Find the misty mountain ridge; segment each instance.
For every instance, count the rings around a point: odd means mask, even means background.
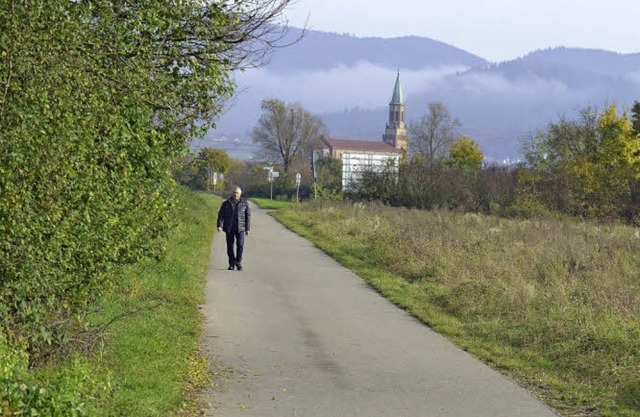
[[[487,158],[498,160],[518,157],[520,143],[561,115],[572,116],[581,108],[590,105],[601,107],[612,102],[627,108],[636,100],[640,100],[640,54],[622,54],[600,50],[558,47],[535,51],[514,60],[492,63],[460,49],[432,39],[412,36],[392,39],[368,38],[309,31],[301,41],[288,48],[277,50],[267,66],[238,74],[237,80],[240,92],[229,110],[201,146],[221,147],[220,137],[232,138],[242,142],[250,142],[250,132],[260,115],[260,103],[264,98],[275,97],[287,102],[298,102],[321,117],[332,137],[374,140],[381,140],[387,118],[387,111],[397,70],[399,70],[405,98],[407,123],[417,122],[425,113],[428,102],[440,100],[462,124],[459,132],[470,136],[479,143]],[[215,138],[219,141],[214,144],[208,144]]]
[[[433,39],[414,36],[409,36],[394,38],[366,37],[357,37],[353,35],[306,30],[302,39],[288,47],[275,51],[267,67],[274,72],[291,73],[289,72],[328,70],[340,66],[353,66],[360,62],[365,62],[391,69],[417,70],[438,66],[459,66],[474,67],[489,64],[484,59],[463,50]],[[282,43],[293,42],[303,34],[301,29],[291,28]]]
[[[473,69],[469,72],[492,73],[499,73],[512,80],[531,78],[556,79],[566,85],[574,87],[589,87],[606,82],[625,82],[640,76],[640,53],[632,54],[622,54],[601,50],[558,47],[535,51],[515,60],[487,66],[481,69]]]

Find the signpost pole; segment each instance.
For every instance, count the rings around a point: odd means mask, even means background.
[[[264,166],[263,169],[268,171],[268,180],[270,184],[270,200],[272,200],[273,192],[273,178],[274,176],[273,167],[269,166]],[[278,174],[279,176],[279,173],[275,173]]]
[[[313,171],[314,191],[314,200],[318,199],[317,198],[317,184],[316,165],[316,160],[315,156],[316,156],[315,152],[313,153],[312,154],[312,161]]]

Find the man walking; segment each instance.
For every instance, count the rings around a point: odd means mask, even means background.
[[[250,209],[247,201],[241,198],[242,191],[240,187],[234,186],[231,197],[223,202],[218,213],[217,222],[217,228],[218,232],[224,231],[226,234],[227,252],[229,261],[229,270],[233,270],[234,266],[238,271],[242,271],[242,260],[244,244],[244,238],[249,235],[250,229]],[[234,240],[236,245],[236,250],[234,255]]]

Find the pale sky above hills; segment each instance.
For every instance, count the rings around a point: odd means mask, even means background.
[[[434,0],[296,0],[285,13],[290,25],[302,26],[307,19],[309,29],[364,36],[393,37],[409,35],[424,36],[447,43],[495,62],[513,59],[538,49],[561,46],[604,49],[623,53],[640,52],[640,0]]]

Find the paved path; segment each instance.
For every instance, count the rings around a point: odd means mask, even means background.
[[[512,382],[470,356],[380,296],[358,277],[334,261],[307,241],[287,230],[264,212],[253,206],[252,234],[246,240],[244,271],[228,271],[223,234],[216,233],[212,243],[212,253],[207,280],[205,335],[207,348],[219,378],[217,387],[208,400],[212,405],[206,416],[227,417],[241,416],[364,417],[518,417],[558,417],[554,412]]]

